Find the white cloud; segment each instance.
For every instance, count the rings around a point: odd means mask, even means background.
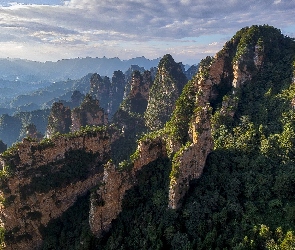
[[[214,46],[218,44],[218,42],[212,42],[214,43],[209,43],[209,46]]]
[[[214,0],[151,0],[147,1],[135,0],[71,0],[59,5],[17,4],[3,5],[0,9],[0,48],[7,42],[17,43],[27,49],[27,57],[38,52],[31,53],[30,48],[40,52],[40,60],[46,60],[48,55],[46,51],[50,51],[51,59],[56,52],[56,56],[75,55],[79,56],[88,54],[94,56],[104,55],[108,56],[131,57],[126,54],[124,46],[128,47],[127,51],[135,56],[148,55],[163,56],[159,54],[165,51],[162,45],[157,47],[155,42],[151,48],[149,41],[165,41],[170,45],[186,37],[195,37],[213,34],[227,34],[231,36],[240,28],[254,24],[269,24],[281,28],[295,24],[295,0],[274,0],[272,5],[268,0],[254,1],[230,0],[222,3]],[[181,46],[167,47],[167,50],[185,58],[185,56],[190,57],[193,49],[201,48],[208,52],[221,48],[224,41],[218,41],[209,45],[197,44],[193,47],[188,43],[182,41]],[[23,51],[22,57],[26,57]],[[20,49],[15,49],[20,53]]]

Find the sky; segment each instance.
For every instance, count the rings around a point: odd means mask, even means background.
[[[224,1],[216,0],[67,0],[0,0],[0,58],[19,58],[38,61],[56,61],[62,59],[85,57],[101,57],[127,59],[144,56],[150,59],[158,58],[168,53],[177,61],[186,64],[195,64],[208,55],[213,55],[221,49],[226,41],[230,39],[238,30],[246,26],[268,24],[280,29],[284,35],[295,37],[295,0],[228,0]]]

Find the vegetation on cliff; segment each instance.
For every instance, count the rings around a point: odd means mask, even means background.
[[[158,71],[153,84],[151,88],[150,93],[148,104],[145,114],[145,119],[146,125],[150,130],[154,130],[162,128],[169,119],[175,107],[175,103],[177,99],[181,93],[184,86],[187,82],[187,79],[182,70],[180,65],[175,62],[171,55],[167,54],[161,60],[158,67]]]
[[[254,26],[240,30],[218,55],[230,50],[231,65],[235,64],[236,60],[240,60],[252,77],[245,80],[239,88],[225,88],[219,101],[214,103],[212,122],[215,149],[209,156],[202,176],[191,183],[190,189],[184,200],[183,207],[177,211],[167,209],[167,199],[164,195],[156,206],[151,198],[144,201],[144,195],[139,194],[131,199],[125,197],[122,215],[112,224],[114,229],[100,241],[99,246],[105,249],[150,249],[276,249],[288,249],[294,245],[294,209],[295,205],[294,192],[295,179],[294,170],[295,114],[292,106],[295,94],[292,82],[295,45],[293,40],[282,35],[278,30],[268,26]],[[187,131],[191,112],[195,107],[189,97],[193,95],[193,83],[189,82],[177,102],[173,117],[166,125],[168,130],[184,143],[188,137]],[[134,190],[152,190],[148,196],[153,197],[163,192],[167,192],[167,183],[160,189],[153,189],[148,179]],[[255,66],[255,47],[263,45],[262,64]],[[225,102],[234,104],[229,112],[225,112]],[[166,162],[164,169],[171,169],[171,163]],[[152,179],[156,180],[163,172],[160,172]],[[188,115],[184,116],[186,110]]]

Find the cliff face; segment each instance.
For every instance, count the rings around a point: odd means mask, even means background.
[[[165,158],[167,157],[165,141],[159,137],[152,140],[141,141],[138,146],[136,158],[131,162],[124,164],[123,169],[117,168],[113,163],[109,163],[104,167],[103,181],[99,188],[94,192],[91,198],[90,218],[89,220],[91,229],[94,234],[99,237],[103,233],[108,231],[111,227],[112,220],[116,219],[122,208],[122,201],[127,190],[137,185],[137,178],[136,176],[145,165],[160,158]]]
[[[190,137],[189,141],[185,145],[180,148],[178,147],[174,147],[175,153],[173,161],[172,171],[170,175],[169,200],[169,207],[175,209],[181,207],[181,201],[188,189],[190,181],[199,177],[202,173],[207,156],[213,150],[213,140],[211,134],[211,125],[210,121],[212,110],[209,103],[213,92],[212,88],[213,84],[219,84],[224,68],[224,60],[217,58],[211,65],[201,66],[197,75],[193,81],[194,90],[196,94],[194,106],[196,107],[192,114],[189,131]],[[178,142],[172,142],[173,145]],[[177,120],[177,116],[173,118]]]
[[[93,193],[91,197],[91,204],[89,216],[89,222],[91,230],[95,235],[99,237],[103,232],[107,232],[111,228],[111,224],[112,220],[117,218],[118,214],[121,212],[121,208],[122,200],[124,196],[126,190],[130,189],[133,185],[134,180],[133,175],[131,175],[127,172],[121,172],[116,169],[115,165],[109,163],[104,169],[102,186]]]
[[[101,182],[103,173],[103,165],[109,158],[110,145],[108,133],[106,131],[94,132],[96,131],[84,135],[74,136],[70,138],[60,137],[41,143],[33,142],[25,140],[15,148],[7,153],[1,156],[1,165],[4,172],[10,170],[6,177],[2,177],[1,181],[2,199],[4,202],[1,208],[1,222],[6,232],[6,249],[31,249],[40,248],[42,241],[42,228],[46,227],[49,221],[58,217],[71,206],[73,205],[78,196],[83,195]]]
[[[152,80],[151,73],[150,71],[146,71],[142,74],[138,71],[134,71],[131,76],[131,79],[129,84],[130,90],[130,91],[125,99],[121,105],[121,109],[127,112],[142,114],[145,112],[148,104],[148,101],[150,89],[153,83]]]
[[[150,71],[146,71],[141,75],[138,71],[134,71],[132,75],[131,87],[131,91],[129,95],[131,99],[139,95],[144,99],[147,101],[149,97],[149,94],[150,88],[152,84],[152,78],[151,73]]]
[[[180,95],[184,86],[187,82],[187,78],[182,71],[181,65],[176,63],[173,58],[169,55],[165,55],[160,61],[156,77],[150,91],[149,99],[147,108],[145,114],[146,126],[151,130],[156,130],[162,128],[169,119],[175,107],[175,103],[177,99]]]
[[[100,101],[101,107],[108,113],[111,118],[115,112],[116,112],[119,106],[123,99],[125,84],[126,86],[125,77],[122,71],[117,71],[113,72],[112,83],[108,77],[101,78],[103,77],[96,73],[92,75],[90,82],[90,95],[96,99]]]
[[[89,95],[86,96],[86,97],[79,107],[74,109],[71,113],[72,122],[71,129],[72,132],[78,131],[82,126],[91,125],[89,126],[94,126],[107,125],[108,121],[108,116],[100,106],[98,100],[94,99]]]
[[[46,132],[46,136],[49,138],[53,136],[56,132],[63,133],[68,133],[70,132],[71,120],[71,111],[69,107],[65,107],[62,102],[57,102],[53,104],[48,120],[48,124]]]
[[[100,78],[102,77],[98,74],[96,73],[92,75],[90,82],[90,93],[95,99],[104,101],[109,99],[110,90],[111,86],[110,82],[108,78]]]

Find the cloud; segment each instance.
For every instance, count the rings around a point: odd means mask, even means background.
[[[186,44],[182,41],[182,48],[174,44],[185,37],[200,37],[215,34],[227,34],[231,36],[240,28],[254,24],[269,24],[281,28],[295,24],[295,0],[262,0],[258,1],[230,0],[223,2],[212,0],[151,0],[147,1],[135,0],[75,0],[54,2],[54,5],[44,4],[38,4],[45,1],[38,0],[32,1],[26,0],[23,4],[7,2],[0,7],[0,49],[7,42],[17,43],[25,48],[29,48],[38,46],[63,56],[62,52],[68,45],[73,54],[91,53],[91,49],[98,54],[99,50],[121,57],[126,55],[123,45],[127,47],[126,51],[137,56],[149,54],[154,55],[164,52],[162,45],[157,48],[156,43],[150,48],[150,41],[164,41],[171,46],[166,49],[185,57],[185,50],[190,55],[192,49],[202,48],[210,52],[215,45],[221,46],[220,40],[215,44],[203,44],[199,42],[192,47],[191,43]],[[49,46],[56,46],[55,48]]]

